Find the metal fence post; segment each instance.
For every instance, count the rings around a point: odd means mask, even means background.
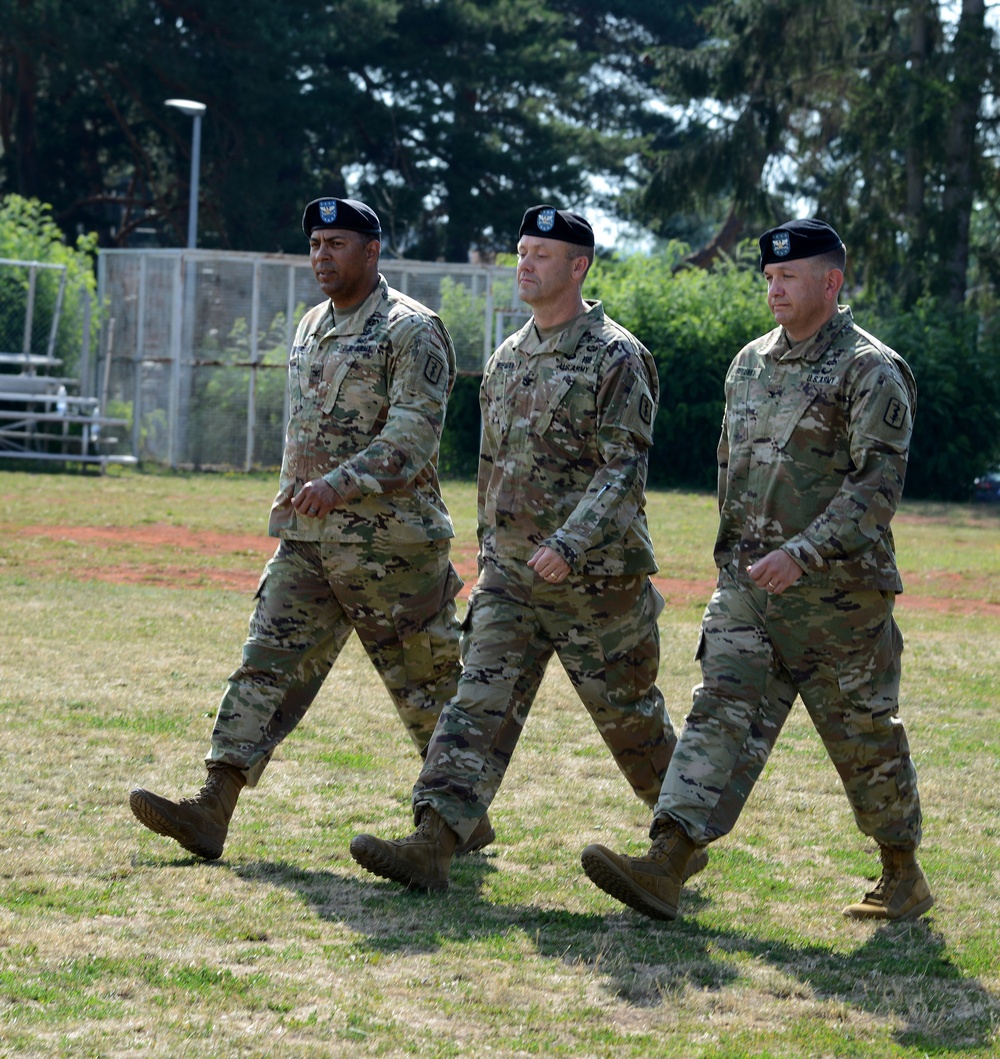
[[[186,276],[182,254],[178,254],[175,261],[171,319],[170,364],[171,369],[168,404],[168,465],[172,470],[178,467],[180,385],[182,336],[185,321],[183,317],[185,305],[184,289]]]
[[[253,262],[251,297],[250,332],[250,373],[248,391],[246,448],[245,453],[244,469],[247,473],[252,469],[255,445],[256,423],[256,399],[259,346],[258,333],[259,325],[261,267],[260,259]]]

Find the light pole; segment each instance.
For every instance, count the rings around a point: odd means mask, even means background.
[[[182,428],[186,414],[186,400],[182,401],[182,380],[181,347],[191,351],[189,357],[193,362],[196,293],[193,263],[184,261],[185,255],[180,255],[178,295],[183,290],[182,330],[179,336],[180,341],[174,352],[171,376],[168,415],[168,461],[171,468],[177,468],[181,446]],[[183,99],[168,99],[164,103],[195,119],[193,124],[187,249],[196,249],[201,133],[202,117],[207,108],[204,103]]]
[[[186,115],[193,117],[192,149],[190,179],[190,191],[187,248],[196,248],[197,236],[197,226],[202,116],[207,108],[204,103],[183,99],[167,99],[164,104],[176,108]]]

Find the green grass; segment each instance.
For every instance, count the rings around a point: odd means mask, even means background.
[[[417,761],[359,644],[352,640],[312,710],[275,757],[258,788],[242,795],[223,860],[208,865],[138,826],[127,809],[127,791],[135,783],[187,795],[199,786],[215,707],[246,632],[253,585],[268,547],[263,530],[274,477],[0,474],[0,1056],[306,1057],[349,1056],[764,1057],[993,1056],[1000,1032],[1000,727],[996,707],[1000,637],[998,513],[963,506],[909,505],[902,510],[896,538],[907,587],[897,612],[906,640],[902,710],[918,766],[926,823],[921,858],[938,900],[931,914],[917,923],[877,926],[843,920],[838,910],[865,890],[877,869],[873,849],[855,828],[838,780],[801,708],[797,708],[734,834],[712,847],[710,867],[686,889],[679,921],[661,926],[627,911],[593,887],[579,869],[579,851],[590,841],[642,851],[649,813],[630,795],[558,666],[552,665],[492,814],[499,837],[486,853],[457,860],[446,895],[416,895],[362,873],[347,854],[355,833],[406,834]],[[656,492],[648,503],[663,578],[710,584],[715,513],[712,497]],[[702,604],[687,598],[663,612],[661,683],[676,724],[681,724],[698,675],[693,656]],[[468,484],[446,484],[461,544],[474,542],[474,490]],[[64,532],[72,526],[136,532],[71,543]],[[153,525],[180,528],[169,545],[152,545],[140,531]],[[227,591],[211,580],[221,570],[250,586]]]

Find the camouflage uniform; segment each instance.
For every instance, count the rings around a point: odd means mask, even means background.
[[[381,276],[377,288],[350,317],[336,324],[329,300],[306,312],[297,329],[289,365],[290,411],[279,489],[270,513],[269,534],[282,539],[262,578],[241,665],[232,675],[220,705],[207,762],[228,764],[244,770],[253,786],[277,744],[292,731],[313,700],[353,628],[357,632],[392,697],[410,737],[421,752],[426,747],[442,704],[454,693],[459,669],[459,633],[454,600],[462,583],[448,559],[453,527],[438,486],[436,460],[447,400],[455,374],[455,352],[444,325],[426,307],[391,289]],[[321,476],[335,489],[339,502],[324,518],[305,517],[295,511],[290,500],[306,482]]]
[[[915,774],[904,729],[897,715],[902,639],[892,615],[895,594],[902,591],[889,524],[901,496],[916,397],[912,374],[902,358],[855,325],[849,308],[843,306],[816,336],[790,348],[782,327],[747,345],[732,362],[726,379],[726,412],[718,454],[721,521],[715,551],[720,580],[705,613],[698,652],[703,675],[657,803],[656,815],[673,817],[700,844],[730,832],[771,751],[796,696],[800,695],[842,780],[860,829],[886,847],[912,851],[920,842],[921,816]],[[747,568],[776,548],[784,548],[805,570],[782,594],[770,595],[751,580]]]
[[[555,336],[542,342],[533,321],[505,341],[488,361],[481,389],[483,432],[479,474],[480,577],[470,597],[463,638],[463,672],[456,697],[444,708],[414,791],[414,807],[431,806],[464,841],[485,813],[500,784],[550,657],[556,652],[617,763],[639,797],[652,807],[676,739],[655,680],[660,656],[656,618],[664,604],[647,577],[656,567],[644,512],[644,488],[659,386],[651,354],[631,335],[605,316],[601,303],[588,303],[588,311]],[[526,564],[542,545],[555,550],[572,568],[565,582],[550,585]]]

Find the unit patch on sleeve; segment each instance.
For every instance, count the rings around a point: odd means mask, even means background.
[[[424,375],[428,382],[433,385],[437,385],[445,369],[444,363],[437,357],[432,354],[428,354],[424,370]]]
[[[642,422],[648,426],[652,423],[653,405],[651,400],[647,395],[643,394],[640,401],[639,410],[639,414]]]
[[[891,398],[889,399],[883,419],[888,426],[900,429],[904,426],[906,419],[907,408],[898,398]]]

